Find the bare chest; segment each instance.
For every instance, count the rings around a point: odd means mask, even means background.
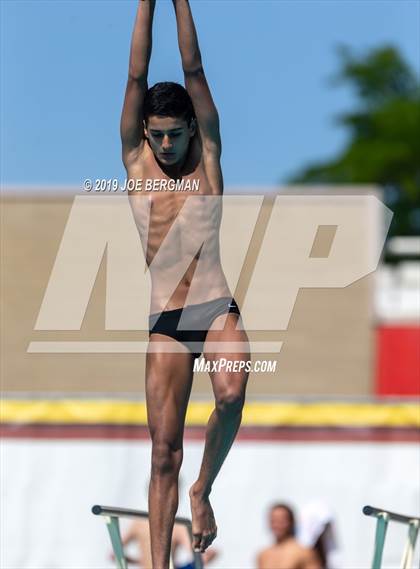
[[[181,242],[181,235],[184,248],[186,243],[195,243],[200,236],[216,234],[220,225],[221,215],[222,197],[215,189],[209,178],[201,160],[195,165],[186,164],[185,171],[175,178],[167,175],[159,166],[154,158],[146,155],[140,163],[133,166],[128,173],[131,179],[141,180],[141,191],[130,193],[130,200],[137,226],[142,237],[147,239],[149,252],[157,250],[170,231],[171,242],[176,243]]]
[[[302,565],[301,562],[301,556],[295,547],[283,546],[276,546],[265,552],[263,563],[263,569],[300,569]]]

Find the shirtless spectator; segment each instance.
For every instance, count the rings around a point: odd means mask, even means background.
[[[269,517],[269,524],[275,540],[274,544],[260,552],[257,557],[257,569],[322,569],[322,565],[317,555],[313,550],[302,547],[295,539],[295,521],[293,512],[290,507],[285,504],[279,503],[274,505],[270,508]]]
[[[125,533],[122,537],[122,543],[125,548],[132,544],[136,545],[138,552],[136,556],[130,555],[125,556],[128,563],[132,564],[141,569],[152,569],[152,563],[150,545],[150,533],[148,520],[141,518],[132,522]],[[194,569],[194,557],[190,535],[184,524],[175,523],[173,529],[171,545],[172,568],[177,569]],[[207,551],[201,554],[203,567],[216,558],[219,553],[213,548],[209,548]]]

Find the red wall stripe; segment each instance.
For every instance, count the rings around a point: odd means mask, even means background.
[[[420,326],[382,326],[377,329],[377,356],[376,389],[376,395],[420,395]]]
[[[337,428],[319,427],[263,427],[241,426],[236,441],[251,441],[268,442],[273,441],[294,443],[295,442],[309,443],[314,442],[382,442],[386,443],[420,442],[420,430],[413,427],[341,427]],[[150,441],[150,436],[147,427],[135,425],[72,425],[46,424],[26,425],[8,424],[0,424],[0,435],[6,439],[40,439],[53,440],[57,439],[90,440],[137,440]],[[205,437],[205,427],[189,427],[185,429],[185,441],[203,441]]]

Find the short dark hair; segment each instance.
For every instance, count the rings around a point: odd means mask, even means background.
[[[194,110],[191,98],[185,88],[180,84],[173,82],[160,82],[148,89],[145,96],[143,109],[144,119],[146,123],[149,117],[153,115],[163,117],[184,118],[189,126],[193,118],[195,118]]]
[[[289,535],[294,536],[295,536],[296,530],[295,516],[293,511],[291,507],[284,503],[279,503],[274,503],[270,508],[270,513],[274,511],[276,509],[280,508],[286,511],[288,515],[290,523],[290,528]]]

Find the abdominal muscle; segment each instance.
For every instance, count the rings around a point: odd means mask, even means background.
[[[189,276],[190,268],[186,274],[177,285],[173,293],[168,295],[165,287],[160,285],[166,274],[158,275],[152,275],[152,288],[150,312],[155,313],[165,310],[172,310],[186,306],[198,304],[219,298],[232,296],[231,294],[221,267],[214,266],[207,277],[200,276],[194,277],[193,275]]]
[[[149,235],[147,247],[147,260],[151,278],[152,289],[151,298],[151,313],[179,308],[189,305],[198,304],[224,296],[230,296],[230,291],[220,261],[218,227],[207,232],[205,237],[199,234],[194,235],[190,228],[183,227],[183,221],[181,217],[178,224],[165,240],[167,231],[159,232],[149,231]],[[195,202],[195,196],[190,199]]]
[[[129,194],[129,199],[142,244],[150,274],[152,287],[150,313],[155,313],[201,303],[231,295],[221,264],[219,246],[219,230],[222,212],[222,196],[213,192],[200,165],[192,174],[184,177],[201,180],[199,192],[133,192]],[[152,173],[144,164],[141,173],[144,178],[158,175],[154,167]],[[161,178],[166,176],[160,171]]]

